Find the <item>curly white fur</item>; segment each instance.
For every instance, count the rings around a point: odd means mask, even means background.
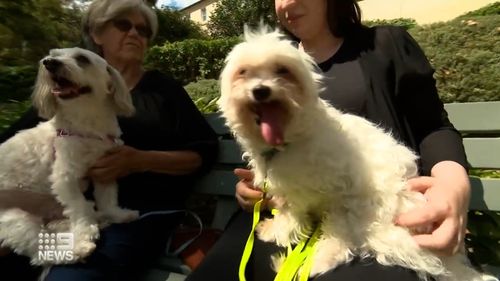
[[[98,213],[94,209],[94,203],[86,201],[82,193],[88,186],[87,172],[90,166],[109,149],[122,143],[118,138],[121,134],[116,115],[130,116],[134,110],[129,92],[120,74],[103,59],[90,51],[77,48],[51,50],[50,55],[40,61],[40,66],[33,96],[33,101],[41,116],[51,120],[39,124],[34,128],[21,131],[0,146],[0,189],[21,189],[44,193],[52,193],[64,208],[64,215],[69,218],[69,223],[43,226],[41,218],[18,209],[0,209],[0,240],[1,246],[12,248],[16,253],[31,257],[33,265],[46,263],[38,258],[38,234],[47,226],[49,231],[71,231],[74,235],[73,259],[67,262],[75,262],[89,255],[95,248],[95,241],[99,236],[98,223],[103,221],[116,223],[133,220],[138,216],[138,212],[119,208],[117,200],[117,188],[116,183],[104,185],[96,182],[94,192]],[[70,136],[57,136],[57,130],[63,130]]]
[[[433,276],[440,280],[488,280],[488,276],[483,276],[468,266],[463,252],[450,257],[438,257],[428,250],[420,248],[411,237],[410,230],[397,226],[393,223],[395,216],[423,202],[422,195],[405,190],[406,180],[417,175],[416,155],[380,128],[360,117],[342,113],[318,97],[321,76],[315,72],[315,65],[311,57],[297,49],[277,31],[270,32],[264,28],[256,33],[245,31],[246,41],[237,45],[227,57],[225,67],[221,75],[221,95],[219,106],[227,122],[250,160],[250,165],[255,174],[255,186],[261,186],[266,179],[269,183],[269,194],[279,199],[278,213],[274,218],[260,222],[256,231],[260,239],[282,246],[293,244],[310,235],[315,223],[320,223],[322,233],[313,260],[312,276],[323,273],[349,261],[355,256],[376,258],[380,264],[402,266],[416,271],[423,280]]]

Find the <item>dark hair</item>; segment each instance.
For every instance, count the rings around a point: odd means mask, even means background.
[[[331,32],[334,36],[339,37],[344,37],[350,33],[362,27],[361,18],[361,10],[357,2],[361,0],[327,0],[327,21]],[[291,40],[298,42],[301,40],[294,35],[294,34],[286,29],[282,24],[278,24],[278,26],[282,32],[289,36]]]
[[[329,26],[330,30],[334,36],[339,37],[344,37],[350,33],[354,30],[362,26],[361,19],[361,10],[357,2],[359,0],[327,0],[327,19]]]

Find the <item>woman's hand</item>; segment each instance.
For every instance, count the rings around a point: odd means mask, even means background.
[[[0,209],[6,209],[17,208],[34,215],[41,217],[44,222],[47,223],[53,220],[63,219],[63,208],[59,202],[50,194],[47,194],[17,189],[10,190],[0,190]],[[0,247],[0,257],[8,255],[12,249]]]
[[[129,146],[123,145],[111,149],[103,156],[99,159],[96,162],[89,170],[88,174],[94,181],[106,184],[113,182],[120,178],[135,172],[141,171],[142,165],[141,156],[141,151]]]
[[[234,171],[235,175],[241,180],[236,184],[236,191],[235,196],[239,204],[245,211],[252,212],[256,202],[263,198],[264,194],[261,190],[253,185],[254,174],[251,170],[245,169],[235,169]],[[269,202],[269,199],[266,199],[261,206],[261,210],[262,209],[266,208]]]
[[[17,189],[10,190],[0,190],[0,209],[7,209],[16,208],[21,209],[36,216],[41,217],[46,222],[64,218],[63,213],[63,208],[59,202],[55,199],[53,195],[25,190]]]
[[[431,172],[431,177],[418,177],[408,181],[408,188],[414,191],[421,192],[427,200],[427,204],[406,213],[402,214],[396,219],[396,223],[402,226],[409,227],[432,225],[432,231],[428,234],[420,234],[414,235],[414,238],[421,247],[429,249],[441,255],[451,255],[457,252],[461,246],[465,235],[465,230],[467,222],[467,214],[470,192],[470,185],[467,173],[463,167],[457,163],[450,161],[444,161],[435,165]]]

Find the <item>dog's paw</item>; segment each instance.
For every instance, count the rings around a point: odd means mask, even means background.
[[[79,241],[74,244],[73,253],[73,257],[74,257],[73,261],[78,261],[83,259],[90,255],[95,249],[96,248],[96,244],[92,242],[86,241]]]
[[[314,251],[313,262],[310,273],[310,277],[313,277],[319,274],[322,274],[337,267],[338,265],[346,263],[351,260],[351,254],[348,248],[342,247],[341,246],[340,240],[334,239],[329,239],[327,240],[320,240],[316,246],[316,250]]]
[[[71,226],[70,221],[67,219],[63,219],[59,220],[54,220],[47,223],[46,226],[47,230],[52,233],[63,232],[67,232],[70,230]]]
[[[89,227],[89,232],[87,233],[88,235],[88,240],[93,241],[94,241],[98,240],[100,236],[100,232],[99,225],[97,224],[91,224]]]
[[[273,224],[273,220],[271,219],[267,219],[263,221],[262,221],[257,225],[255,230],[259,239],[265,242],[275,242],[276,240],[276,234],[274,230]]]
[[[319,257],[317,256],[316,255],[313,259],[313,263],[311,269],[309,277],[313,277],[326,272],[338,266],[338,261],[334,259],[317,258]]]
[[[137,211],[120,208],[111,208],[106,210],[100,211],[97,212],[99,221],[105,224],[108,223],[123,223],[130,222],[136,220],[139,216],[139,212]]]

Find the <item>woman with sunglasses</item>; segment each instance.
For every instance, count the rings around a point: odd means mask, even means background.
[[[395,219],[398,224],[410,227],[431,224],[434,228],[430,234],[415,235],[415,240],[419,245],[443,255],[450,254],[458,250],[464,237],[470,188],[466,170],[466,160],[461,138],[448,119],[438,95],[433,76],[433,70],[421,49],[409,34],[401,28],[391,27],[368,28],[361,24],[361,12],[356,0],[275,0],[275,9],[281,26],[299,41],[298,47],[313,56],[325,77],[321,97],[343,111],[364,117],[385,128],[420,155],[420,176],[409,181],[409,188],[423,193],[428,203],[423,207],[404,214]],[[251,226],[253,205],[264,196],[259,188],[252,186],[253,176],[250,170],[238,169],[236,173],[240,180],[236,187],[236,199],[245,211],[235,215],[222,236],[198,268],[188,277],[188,281],[209,280],[238,280],[238,267]],[[383,281],[387,280],[410,281],[420,280],[416,273],[405,268],[384,266],[373,259],[354,257],[351,262],[310,280],[358,281],[367,280]],[[279,251],[276,246],[256,239],[252,256],[246,268],[246,280],[273,281],[276,274],[271,267],[271,255]]]
[[[93,0],[83,18],[82,25],[84,41],[88,48],[102,56],[111,65],[119,71],[130,89],[136,112],[133,117],[119,119],[124,145],[110,151],[95,163],[88,174],[94,181],[102,182],[119,181],[119,206],[140,211],[145,217],[130,223],[114,224],[102,229],[95,251],[81,263],[52,267],[44,281],[139,280],[145,268],[163,252],[170,234],[183,217],[182,213],[157,214],[166,210],[180,210],[184,208],[184,202],[192,189],[195,178],[208,168],[213,161],[217,151],[217,140],[215,134],[197,109],[180,83],[155,70],[146,71],[142,65],[148,45],[155,35],[158,27],[156,13],[142,0]],[[5,133],[0,140],[5,140],[20,129],[31,127],[37,124],[36,113],[32,110]],[[47,209],[46,219],[61,216],[57,202],[51,199],[33,198],[44,202],[43,209]],[[51,209],[59,210],[59,214],[54,214]]]

